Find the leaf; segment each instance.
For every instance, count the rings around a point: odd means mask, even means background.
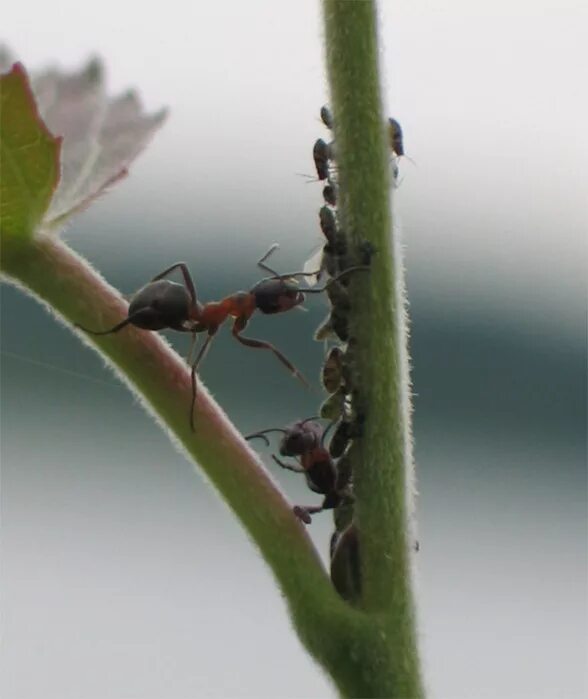
[[[68,73],[52,68],[32,78],[31,88],[21,65],[3,78],[2,115],[2,156],[2,228],[8,231],[23,231],[30,237],[36,230],[53,231],[63,226],[75,213],[85,208],[111,185],[126,176],[130,164],[147,144],[166,117],[166,109],[153,114],[145,114],[135,93],[128,91],[117,97],[109,98],[104,87],[104,71],[100,59],[94,58],[79,72]],[[61,178],[57,162],[52,178],[43,179],[41,163],[31,149],[31,144],[44,144],[48,137],[57,147],[61,139]],[[18,156],[28,162],[30,173],[24,172],[16,179],[20,167],[10,152],[4,153],[4,141],[15,131],[16,143],[6,141],[7,148],[18,151]],[[0,71],[13,63],[11,52],[0,44]],[[24,80],[26,97],[15,98],[13,86],[17,75]],[[36,191],[44,184],[42,203],[32,201],[27,183]],[[26,117],[27,110],[33,116],[45,140],[40,139],[36,131],[31,131],[31,117]],[[4,106],[4,99],[12,99],[11,110]]]
[[[0,159],[2,171],[0,181],[0,230],[3,237],[23,240],[32,237],[39,226],[50,204],[52,196],[59,180],[61,139],[53,136],[39,115],[26,71],[20,63],[15,63],[9,73],[0,76]]]
[[[87,206],[109,186],[126,175],[128,166],[147,144],[166,117],[165,109],[151,115],[143,114],[139,100],[132,90],[118,97],[109,99],[104,88],[103,66],[98,59],[92,59],[80,72],[68,74],[52,69],[38,76],[33,82],[33,89],[38,101],[40,112],[51,130],[64,136],[62,178],[44,222],[46,228],[58,227],[74,214]]]

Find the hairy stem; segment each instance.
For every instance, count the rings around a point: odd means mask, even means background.
[[[423,697],[416,643],[416,633],[411,584],[411,542],[409,522],[412,468],[412,445],[410,433],[409,380],[407,356],[402,263],[398,246],[393,243],[390,211],[389,148],[382,109],[378,72],[378,53],[375,3],[370,0],[359,2],[323,0],[328,68],[334,124],[339,183],[340,219],[351,249],[357,249],[367,240],[375,251],[370,274],[353,278],[354,303],[350,318],[351,333],[357,340],[355,371],[360,392],[358,402],[365,415],[364,435],[352,452],[356,503],[356,525],[359,532],[362,580],[361,608],[383,624],[390,653],[387,668],[382,665],[380,696],[401,697]]]

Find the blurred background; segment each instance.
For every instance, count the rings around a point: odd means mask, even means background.
[[[381,1],[382,64],[386,107],[404,126],[406,152],[416,162],[401,161],[402,186],[394,194],[406,252],[416,399],[415,426],[419,489],[418,612],[427,686],[432,699],[572,699],[586,696],[586,257],[586,105],[577,70],[587,60],[580,2],[502,0],[489,4]],[[1,296],[3,619],[1,696],[11,699],[184,699],[191,697],[335,697],[334,689],[300,647],[269,572],[227,508],[98,359],[34,301],[5,286]],[[52,62],[76,70],[95,52],[106,60],[111,92],[138,87],[148,111],[168,105],[170,118],[124,182],[71,224],[64,238],[126,294],[178,259],[188,261],[204,300],[247,288],[260,277],[254,263],[274,240],[282,245],[275,264],[284,270],[301,265],[321,239],[317,219],[322,187],[297,175],[313,172],[312,143],[327,134],[317,115],[327,97],[319,2],[167,2],[164,6],[117,2],[40,4],[26,0],[3,7],[2,38],[31,70]],[[316,412],[316,402],[274,360],[237,346],[224,332],[203,366],[202,377],[239,427],[247,431],[283,424]],[[308,339],[326,312],[323,299],[311,299],[308,313],[253,320],[252,331],[284,348],[305,374],[317,377],[324,348]],[[293,473],[274,473],[295,502],[315,501]],[[326,558],[331,522],[329,513],[313,521],[312,534]],[[169,337],[185,353],[186,338]]]

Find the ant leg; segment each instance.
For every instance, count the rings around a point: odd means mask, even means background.
[[[210,344],[217,330],[215,329],[210,331],[198,354],[196,359],[192,366],[191,373],[192,394],[192,398],[190,410],[190,425],[193,432],[194,430],[194,419],[195,407],[197,392],[196,372],[198,367],[204,358],[210,346]]]
[[[167,276],[177,269],[180,269],[183,277],[185,286],[189,292],[193,305],[196,305],[197,301],[197,297],[194,283],[186,263],[182,262],[179,262],[174,264],[157,275],[150,281],[152,282],[157,281]]]
[[[242,336],[240,333],[243,329],[241,325],[243,321],[237,318],[233,324],[232,333],[235,338],[241,343],[249,347],[263,349],[267,349],[273,352],[278,359],[289,369],[292,374],[302,382],[305,386],[310,387],[308,383],[304,377],[294,365],[289,361],[285,355],[269,342],[259,340]]]
[[[315,514],[323,510],[323,505],[319,506],[294,506],[293,511],[294,515],[306,524],[311,524],[312,521],[311,514]]]
[[[187,364],[191,364],[191,357],[197,341],[197,336],[195,332],[192,332],[192,336],[191,339],[188,353],[186,359]]]
[[[82,330],[87,333],[94,335],[105,335],[115,333],[117,332],[126,326],[132,323],[139,318],[148,318],[152,313],[151,309],[142,309],[132,314],[108,330],[100,331],[92,330],[76,323],[75,327]]]
[[[279,459],[274,455],[272,455],[272,459],[281,467],[288,470],[292,471],[296,473],[304,473],[305,469],[301,466],[297,465],[289,464]]]
[[[294,514],[300,519],[307,524],[310,524],[312,520],[310,515],[314,514],[337,507],[340,503],[340,497],[335,493],[330,493],[325,496],[323,503],[319,506],[295,506],[293,509]]]

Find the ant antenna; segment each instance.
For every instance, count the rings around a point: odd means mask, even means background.
[[[336,418],[335,420],[330,421],[330,423],[325,429],[322,435],[321,440],[321,447],[324,447],[325,438],[328,433],[337,422]]]
[[[266,442],[266,447],[270,445],[269,439],[265,435],[270,432],[280,432],[285,434],[286,430],[279,428],[271,428],[255,433],[253,433],[244,437],[247,441],[251,439],[258,438],[262,439]]]
[[[273,243],[270,247],[266,253],[258,260],[257,265],[261,268],[275,276],[279,276],[277,272],[265,264],[264,264],[267,259],[280,247],[278,243]]]
[[[321,293],[325,291],[333,284],[343,277],[354,271],[358,271],[362,270],[366,271],[370,270],[370,265],[357,265],[348,268],[334,277],[329,280],[323,287],[319,288],[301,289],[300,291],[305,294],[308,293]],[[306,273],[298,273],[293,276],[307,276]]]

